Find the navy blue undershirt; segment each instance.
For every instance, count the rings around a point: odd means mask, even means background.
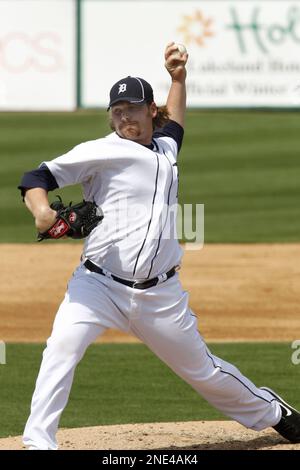
[[[173,138],[176,142],[178,147],[178,152],[180,151],[182,143],[184,132],[184,131],[183,127],[176,122],[171,120],[163,127],[163,128],[155,130],[153,134],[153,138],[164,137],[169,137]]]
[[[52,191],[58,187],[57,181],[48,168],[45,163],[38,168],[25,173],[22,178],[20,185],[18,187],[21,191],[22,196],[24,197],[26,190],[37,187],[45,189],[47,191]],[[153,138],[164,137],[169,137],[173,138],[176,142],[178,147],[178,151],[180,150],[182,143],[184,131],[182,127],[174,121],[169,121],[163,128],[155,130],[153,134]],[[154,147],[153,143],[144,146],[152,150]]]
[[[37,169],[32,170],[28,172],[24,173],[20,184],[17,188],[21,190],[21,195],[24,197],[26,190],[37,187],[45,189],[47,191],[52,191],[58,187],[57,181],[48,168],[44,163],[42,166]]]

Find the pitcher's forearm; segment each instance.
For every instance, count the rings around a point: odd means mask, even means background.
[[[174,120],[184,128],[185,113],[186,109],[186,88],[185,81],[180,82],[178,81],[172,81],[172,82],[167,100],[167,108],[169,112],[170,119]]]
[[[56,219],[56,211],[50,208],[48,198],[48,194],[46,190],[42,188],[32,188],[27,190],[24,199],[27,208],[32,214],[35,219],[35,224],[38,230],[42,232],[46,230],[53,225]]]
[[[165,66],[172,80],[166,104],[170,118],[183,127],[184,127],[184,123],[186,108],[186,77],[187,73],[186,68],[188,57],[187,51],[182,53],[178,50],[178,45],[172,42],[167,45],[165,52]]]

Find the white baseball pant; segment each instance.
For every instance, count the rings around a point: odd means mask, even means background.
[[[281,417],[281,411],[277,402],[271,399],[269,393],[258,388],[235,367],[212,354],[207,347],[197,328],[197,319],[188,306],[188,293],[183,291],[177,274],[165,282],[149,289],[144,290],[132,289],[109,278],[89,271],[82,265],[77,268],[69,283],[67,292],[55,318],[52,334],[47,343],[31,404],[31,413],[25,428],[23,439],[25,445],[40,449],[57,449],[56,433],[61,414],[67,403],[76,366],[83,356],[88,346],[108,328],[115,328],[132,333],[140,339],[179,376],[188,383],[215,408],[247,427],[258,431],[277,424]],[[99,374],[102,367],[99,363]]]

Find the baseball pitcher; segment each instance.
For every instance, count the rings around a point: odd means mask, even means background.
[[[182,253],[176,234],[176,218],[172,209],[177,204],[178,182],[177,157],[183,142],[186,102],[186,64],[189,56],[186,51],[172,42],[165,48],[165,66],[171,80],[170,87],[165,107],[157,107],[151,85],[144,78],[129,76],[122,78],[111,87],[108,108],[112,132],[105,137],[82,143],[63,155],[40,164],[39,168],[25,173],[20,186],[26,205],[34,217],[39,239],[68,237],[84,238],[82,258],[69,283],[64,299],[59,307],[43,357],[32,400],[31,411],[24,432],[24,444],[32,449],[58,449],[56,434],[61,414],[67,404],[75,369],[90,344],[108,328],[114,328],[134,334],[177,374],[218,410],[247,427],[259,431],[271,426],[291,442],[300,442],[300,414],[269,389],[257,387],[235,367],[212,354],[198,330],[197,320],[188,304],[188,294],[182,288],[178,274]],[[70,208],[59,201],[49,206],[48,191],[80,183],[83,187],[84,201]]]

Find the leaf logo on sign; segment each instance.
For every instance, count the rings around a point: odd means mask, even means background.
[[[198,46],[202,47],[206,45],[206,39],[210,37],[214,36],[214,32],[210,28],[212,24],[213,20],[210,18],[205,18],[200,10],[196,10],[192,15],[184,15],[183,17],[181,26],[177,28],[177,31],[182,34],[183,38],[183,42],[186,44],[196,43]]]

